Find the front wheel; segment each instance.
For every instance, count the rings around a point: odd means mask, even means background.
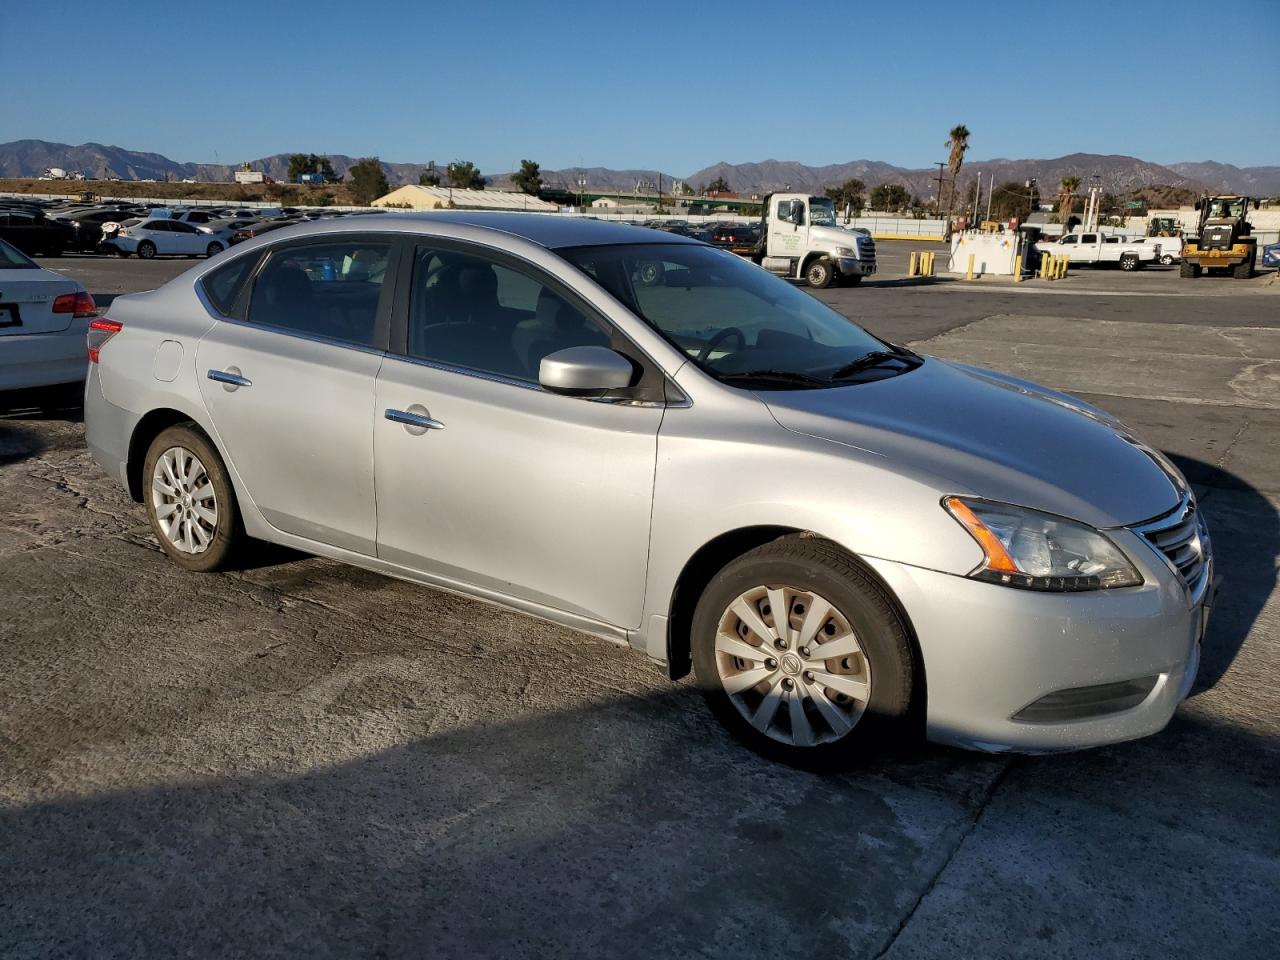
[[[805,276],[810,286],[819,289],[823,289],[829,286],[832,281],[834,273],[833,266],[828,258],[819,258],[812,261],[806,269]]]
[[[849,555],[827,540],[792,535],[769,543],[734,560],[712,580],[700,599],[693,617],[691,643],[696,678],[715,714],[735,736],[762,755],[801,767],[824,768],[843,765],[864,753],[897,740],[903,733],[912,698],[913,660],[906,626],[882,589]]]
[[[210,442],[191,425],[176,425],[161,432],[151,444],[144,462],[145,503],[153,531],[165,553],[178,565],[191,571],[208,572],[225,568],[245,538],[233,489],[223,461]]]
[[[150,259],[155,257],[157,253],[157,248],[153,242],[145,240],[139,243],[136,252],[140,259]]]
[[[1180,265],[1180,278],[1197,278],[1201,276],[1202,270],[1201,265],[1184,260]]]

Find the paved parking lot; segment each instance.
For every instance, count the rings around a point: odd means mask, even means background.
[[[141,512],[89,459],[77,410],[27,411],[12,397],[0,425],[0,956],[736,957],[774,955],[864,957],[1274,957],[1280,925],[1280,599],[1280,288],[1257,281],[1180,281],[1169,271],[1081,273],[1057,284],[903,283],[907,244],[881,244],[882,274],[861,288],[822,291],[820,297],[880,334],[941,356],[988,365],[1073,391],[1115,413],[1173,456],[1197,487],[1209,518],[1223,581],[1197,688],[1164,734],[1132,744],[1054,758],[993,757],[925,747],[828,778],[770,765],[728,741],[687,681],[672,685],[638,654],[525,617],[316,559],[272,552],[253,569],[207,577],[183,573],[160,555]],[[45,262],[80,278],[99,299],[162,282],[191,264],[67,258]]]

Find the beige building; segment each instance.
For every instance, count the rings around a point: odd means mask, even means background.
[[[373,201],[372,206],[381,207],[405,208],[419,211],[445,209],[490,210],[542,212],[557,212],[557,205],[523,193],[492,190],[473,190],[437,186],[405,185]]]

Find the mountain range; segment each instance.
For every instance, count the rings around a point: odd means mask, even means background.
[[[909,169],[878,161],[864,160],[815,167],[795,161],[768,160],[735,164],[720,162],[681,177],[659,170],[618,170],[601,167],[577,167],[543,171],[544,184],[577,192],[580,180],[586,180],[588,191],[632,192],[640,182],[661,183],[665,193],[678,180],[698,189],[722,176],[733,191],[749,196],[787,188],[812,193],[857,177],[870,189],[882,183],[898,183],[923,199],[937,191],[937,169]],[[967,159],[961,174],[971,190],[977,172],[997,183],[1035,178],[1044,194],[1051,196],[1062,176],[1077,175],[1086,187],[1096,175],[1107,192],[1123,193],[1155,185],[1245,193],[1252,196],[1280,195],[1280,166],[1242,167],[1211,161],[1159,165],[1128,156],[1078,153],[1052,159]],[[39,177],[52,167],[79,172],[94,178],[231,181],[238,165],[176,162],[162,155],[95,143],[76,146],[29,139],[0,144],[0,178]],[[427,163],[381,163],[392,186],[417,182]],[[278,154],[250,161],[250,166],[279,181],[286,180],[289,154]],[[343,176],[359,158],[329,154],[335,172]],[[490,184],[496,187],[510,186],[510,173],[490,173]]]

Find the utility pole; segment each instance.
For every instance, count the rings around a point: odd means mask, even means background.
[[[938,162],[939,172],[938,176],[934,179],[938,182],[937,201],[937,213],[941,215],[942,200],[943,194],[943,188],[945,181],[944,170],[946,166],[946,162]]]

